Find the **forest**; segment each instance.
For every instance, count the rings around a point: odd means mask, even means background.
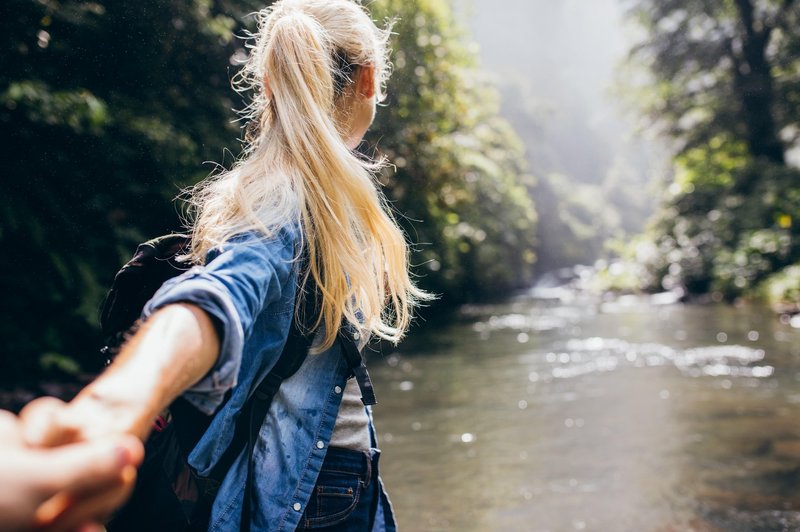
[[[236,160],[244,127],[234,110],[243,108],[248,97],[232,91],[230,81],[247,52],[245,34],[255,21],[249,14],[264,6],[263,1],[147,0],[140,2],[111,2],[12,0],[2,21],[3,53],[0,66],[0,119],[4,130],[5,192],[0,203],[0,245],[10,251],[2,265],[3,320],[0,331],[5,340],[2,379],[7,386],[24,386],[48,377],[61,378],[95,372],[100,366],[97,310],[118,268],[128,259],[139,242],[182,228],[183,204],[174,201],[182,190]],[[475,55],[464,50],[464,36],[446,3],[422,0],[412,2],[387,0],[369,4],[376,21],[395,19],[394,72],[386,101],[362,150],[370,156],[386,156],[394,165],[379,177],[389,200],[415,248],[412,261],[422,286],[438,295],[446,307],[502,294],[529,284],[534,273],[536,216],[520,142],[499,114],[497,92],[479,79]]]
[[[798,146],[800,131],[800,40],[797,29],[800,22],[800,6],[793,0],[740,0],[721,2],[640,0],[628,3],[631,17],[645,30],[645,37],[631,52],[630,60],[649,74],[628,89],[646,118],[643,126],[657,131],[670,142],[671,170],[660,187],[664,191],[659,208],[644,232],[628,245],[624,256],[633,264],[638,286],[653,291],[675,289],[716,301],[743,299],[767,299],[779,312],[797,312],[800,301],[800,245],[797,237],[800,230],[800,153]]]
[[[675,290],[710,299],[765,298],[781,309],[796,311],[800,295],[800,183],[798,176],[800,121],[800,8],[795,0],[620,0],[642,37],[630,52],[627,67],[633,73],[620,89],[644,118],[640,127],[666,140],[670,157],[669,172],[659,177],[660,201],[646,228],[634,224],[644,211],[633,183],[619,177],[593,189],[576,185],[573,175],[537,174],[536,148],[527,144],[524,98],[499,89],[484,73],[471,39],[447,0],[377,0],[367,5],[376,21],[393,20],[394,71],[385,101],[362,149],[369,156],[386,156],[392,165],[379,176],[384,192],[413,245],[412,263],[420,285],[440,296],[428,314],[465,303],[500,299],[528,286],[546,270],[619,254],[628,266],[599,273],[609,288],[653,292]],[[0,123],[3,127],[4,192],[0,201],[0,243],[7,253],[0,266],[4,318],[0,330],[5,342],[0,383],[5,388],[31,386],[44,379],[62,379],[91,374],[100,368],[97,310],[115,273],[141,241],[183,228],[182,190],[232,163],[240,152],[244,125],[234,110],[243,108],[249,96],[232,91],[230,82],[247,53],[246,33],[264,2],[249,0],[145,0],[129,2],[63,0],[8,0],[0,26]]]

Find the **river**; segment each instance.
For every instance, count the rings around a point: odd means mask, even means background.
[[[521,297],[504,304],[465,308],[457,321],[413,334],[398,351],[372,355],[370,362],[379,402],[374,411],[381,445],[383,475],[403,531],[509,531],[765,531],[800,530],[800,329],[760,308],[702,305],[655,305],[645,299],[625,297],[609,302],[578,298],[568,302]]]

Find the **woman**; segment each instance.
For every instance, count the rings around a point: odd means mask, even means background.
[[[257,95],[248,110],[251,126],[247,147],[236,165],[190,192],[196,211],[190,257],[198,266],[164,284],[144,309],[145,323],[105,373],[66,406],[49,400],[31,405],[25,413],[28,441],[48,446],[120,432],[146,437],[153,418],[180,395],[214,419],[188,460],[201,475],[213,467],[230,442],[237,411],[280,354],[295,312],[295,294],[313,279],[322,297],[313,351],[297,373],[283,383],[269,411],[254,451],[257,470],[251,520],[252,530],[292,530],[334,526],[338,530],[394,529],[391,509],[377,477],[377,457],[371,420],[335,340],[342,321],[356,329],[362,344],[370,336],[398,342],[409,325],[412,306],[429,296],[415,287],[408,275],[407,246],[374,182],[379,165],[365,160],[354,152],[373,119],[389,69],[386,44],[388,30],[378,29],[361,6],[350,0],[283,0],[261,13],[254,47],[237,83]],[[247,458],[241,455],[226,475],[213,507],[210,530],[239,530]]]

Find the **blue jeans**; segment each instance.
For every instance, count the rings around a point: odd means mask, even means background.
[[[378,461],[380,452],[375,449],[363,452],[331,447],[327,452],[314,490],[298,527],[297,531],[316,530],[331,532],[367,532],[372,529],[378,498]]]

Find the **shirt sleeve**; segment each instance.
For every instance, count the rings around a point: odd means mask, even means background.
[[[257,317],[263,308],[280,299],[284,286],[290,277],[296,252],[295,240],[285,228],[269,239],[251,233],[235,238],[209,253],[205,266],[196,266],[179,276],[165,282],[143,309],[142,317],[146,319],[158,309],[173,303],[192,303],[206,311],[215,323],[220,337],[220,354],[214,366],[201,380],[184,392],[184,398],[205,414],[212,414],[223,401],[226,392],[236,384],[241,362],[243,345]]]

